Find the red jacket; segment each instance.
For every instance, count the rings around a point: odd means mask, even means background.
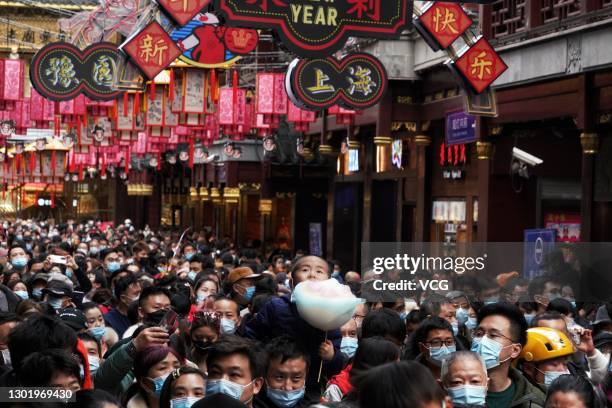
[[[328,383],[328,386],[335,385],[339,387],[343,395],[347,395],[351,391],[353,390],[353,387],[349,381],[349,373],[352,368],[352,364],[348,364],[340,373],[332,377]]]

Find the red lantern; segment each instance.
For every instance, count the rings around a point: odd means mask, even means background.
[[[288,108],[287,121],[293,123],[296,130],[302,132],[307,132],[309,128],[309,123],[316,121],[316,113],[312,111],[304,110],[299,108],[289,100]]]
[[[341,107],[337,105],[335,105],[328,109],[328,115],[336,115],[336,123],[340,125],[350,125],[354,123],[354,119],[358,112],[353,110],[349,110]]]
[[[257,113],[262,114],[264,123],[271,125],[272,128],[277,128],[280,121],[280,115],[287,115],[288,100],[285,89],[284,82],[285,73],[257,73],[257,80],[256,88],[257,96]]]

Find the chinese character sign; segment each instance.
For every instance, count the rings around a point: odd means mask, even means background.
[[[480,38],[477,42],[457,59],[452,66],[467,83],[473,88],[476,93],[481,93],[495,81],[501,74],[507,70],[507,66],[485,38]]]
[[[319,57],[323,55],[330,55],[341,48],[349,36],[373,37],[390,39],[395,38],[411,26],[412,0],[337,0],[333,1],[291,0],[215,0],[215,7],[228,25],[262,29],[271,29],[277,34],[288,49],[301,57]]]
[[[175,21],[182,26],[185,25],[205,7],[210,3],[210,0],[159,0],[158,2]]]
[[[111,100],[116,98],[121,92],[114,90],[111,86],[117,67],[118,51],[116,45],[109,43],[96,43],[82,51],[72,44],[61,42],[56,42],[43,47],[33,58],[30,68],[30,78],[35,89],[42,95],[51,100],[57,101],[73,99],[83,91],[90,99],[105,100]]]
[[[419,31],[434,50],[443,49],[447,48],[471,26],[472,21],[463,9],[460,4],[441,2],[434,2],[428,7],[416,21],[415,25]]]
[[[336,104],[340,104],[350,109],[364,109],[378,103],[386,90],[387,82],[387,74],[381,62],[373,56],[363,53],[359,53],[350,55],[339,61],[332,57],[306,60],[294,60],[290,67],[288,75],[290,79],[286,82],[288,95],[296,105],[313,110],[325,109]]]
[[[152,22],[135,36],[122,45],[122,49],[130,56],[132,60],[142,71],[149,79],[153,79],[156,75],[168,66],[181,54],[180,50],[160,25],[156,22]]]

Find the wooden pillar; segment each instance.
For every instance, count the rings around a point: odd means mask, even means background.
[[[478,211],[478,235],[477,233],[478,242],[487,242],[489,238],[489,231],[490,227],[489,216],[489,205],[490,183],[491,166],[494,155],[495,147],[493,143],[486,138],[487,128],[485,121],[481,117],[477,117],[476,122],[476,132],[479,140],[476,144],[478,164],[478,198],[479,202]]]
[[[427,168],[426,164],[427,152],[427,148],[432,142],[431,137],[426,135],[415,135],[416,157],[417,161],[416,166],[417,175],[416,186],[415,226],[414,227],[414,242],[423,242],[427,234],[425,230],[429,225],[428,221],[430,218],[426,213],[426,176]]]
[[[582,149],[582,166],[581,179],[582,183],[581,206],[581,241],[586,242],[590,242],[592,238],[593,204],[594,190],[594,173],[595,155],[599,149],[599,135],[595,133],[582,133],[580,137]]]
[[[371,235],[371,216],[372,218],[371,209],[372,187],[372,175],[375,170],[373,161],[374,155],[374,146],[372,138],[368,138],[362,141],[362,151],[365,157],[363,175],[364,173],[363,188],[363,203],[362,226],[362,242],[369,242]],[[358,251],[354,251],[356,254]]]
[[[396,218],[395,233],[395,242],[402,242],[403,208],[403,191],[405,178],[401,178],[396,181],[396,213],[395,220]]]

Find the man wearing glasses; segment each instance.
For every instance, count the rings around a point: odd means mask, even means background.
[[[519,357],[526,342],[526,336],[527,324],[521,312],[516,306],[502,303],[495,303],[483,307],[478,314],[478,326],[473,333],[473,342],[471,350],[481,355],[485,362],[489,377],[489,384],[486,401],[487,407],[492,408],[523,407],[530,407],[543,406],[545,397],[541,390],[534,386],[516,369],[511,367],[512,361]]]

